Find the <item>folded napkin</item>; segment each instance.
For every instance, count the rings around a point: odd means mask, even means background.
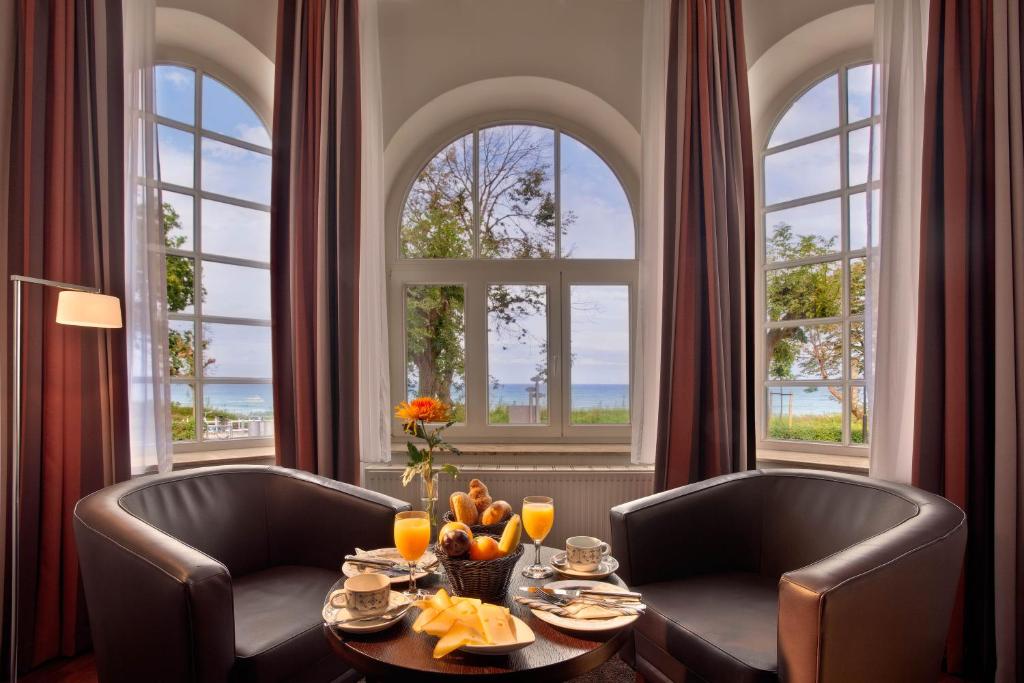
[[[534,599],[521,596],[515,596],[516,601],[531,608],[552,613],[561,616],[576,619],[607,619],[625,615],[636,615],[641,613],[646,605],[639,604],[614,608],[579,600],[573,601],[563,606],[555,605],[542,599]]]

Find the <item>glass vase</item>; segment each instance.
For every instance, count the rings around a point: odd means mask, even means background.
[[[426,512],[430,521],[431,531],[431,538],[435,537],[438,524],[437,513],[438,485],[438,473],[434,473],[429,477],[420,476],[420,492],[421,506],[422,510]]]

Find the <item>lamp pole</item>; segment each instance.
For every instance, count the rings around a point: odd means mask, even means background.
[[[9,277],[13,284],[12,397],[11,452],[11,567],[10,630],[10,682],[15,683],[17,679],[18,639],[18,595],[19,549],[20,472],[21,444],[21,360],[22,330],[22,284],[35,284],[47,287],[98,294],[101,289],[56,281],[17,275],[13,275]]]

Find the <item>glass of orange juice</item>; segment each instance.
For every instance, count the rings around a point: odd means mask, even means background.
[[[551,567],[544,566],[541,562],[541,544],[551,530],[554,519],[553,499],[545,496],[529,496],[524,498],[522,508],[522,518],[523,526],[529,536],[533,539],[535,547],[535,563],[523,570],[522,575],[529,578],[540,579],[550,577],[554,573]]]
[[[431,531],[430,520],[427,511],[404,511],[396,514],[394,525],[394,542],[399,553],[409,564],[409,587],[406,595],[419,596],[415,581],[416,562],[422,557],[430,542]]]

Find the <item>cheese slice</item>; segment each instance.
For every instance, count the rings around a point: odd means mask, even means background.
[[[450,630],[440,638],[435,646],[433,653],[433,658],[441,658],[462,646],[468,644],[485,644],[479,633],[464,624],[458,623],[453,626]]]
[[[447,633],[454,625],[460,613],[457,609],[457,606],[452,606],[447,609],[440,611],[434,618],[422,625],[422,631],[435,636],[440,637]]]
[[[478,609],[480,619],[483,629],[483,634],[489,644],[500,645],[515,644],[516,640],[514,623],[509,613],[500,606],[484,603]]]
[[[440,611],[450,608],[453,604],[448,594],[445,590],[446,589],[440,588],[431,599],[432,605]]]
[[[462,597],[458,596],[454,596],[450,598],[450,599],[453,604],[466,603],[471,604],[477,607],[482,604],[482,600],[478,598]]]
[[[424,626],[436,617],[439,613],[437,609],[433,607],[426,607],[420,614],[413,624],[413,630],[418,633],[423,631]]]

